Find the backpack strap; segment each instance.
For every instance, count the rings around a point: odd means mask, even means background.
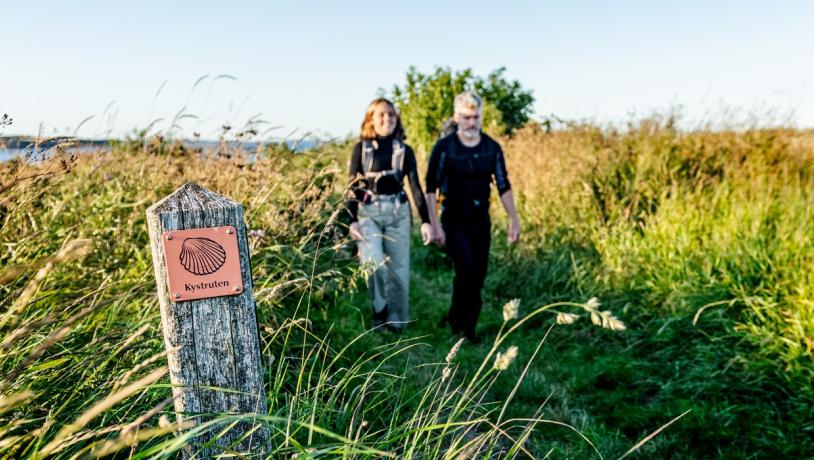
[[[394,137],[392,145],[391,168],[391,173],[395,175],[399,183],[402,182],[404,175],[404,166],[406,155],[406,148],[402,141],[395,138]]]
[[[362,169],[365,176],[371,171],[373,163],[375,147],[371,140],[363,140],[362,145]]]
[[[378,148],[378,144],[376,140],[364,140],[362,147],[362,162],[364,177],[376,184],[378,180],[385,176],[391,175],[395,177],[400,184],[404,176],[404,167],[406,155],[406,147],[402,141],[394,138],[392,146],[391,164],[391,168],[387,170],[376,171],[372,171],[373,165],[374,153]]]

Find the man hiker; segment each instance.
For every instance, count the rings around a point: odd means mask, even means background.
[[[455,97],[453,121],[458,125],[456,131],[438,140],[431,152],[426,179],[427,191],[426,196],[435,242],[445,247],[454,264],[455,273],[451,306],[442,323],[447,322],[454,334],[463,334],[469,341],[477,342],[476,325],[482,305],[481,292],[487,272],[491,232],[489,206],[492,182],[496,187],[502,203],[509,216],[508,240],[511,245],[519,241],[520,227],[502,150],[499,144],[481,131],[483,102],[475,93],[467,91]],[[436,213],[436,191],[441,205],[440,224]]]

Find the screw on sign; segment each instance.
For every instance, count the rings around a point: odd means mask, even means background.
[[[176,412],[180,421],[191,421],[196,424],[211,420],[213,414],[230,413],[248,415],[235,425],[217,424],[194,440],[184,451],[186,457],[209,458],[226,453],[254,456],[268,452],[268,429],[262,421],[252,419],[252,415],[266,415],[267,411],[247,240],[242,205],[189,182],[149,208],[147,215],[163,329]]]

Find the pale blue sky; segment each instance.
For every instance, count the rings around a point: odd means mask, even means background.
[[[681,105],[688,120],[718,120],[723,109],[736,109],[738,114],[775,112],[775,118],[814,128],[814,1],[690,1],[676,2],[616,1],[534,2],[530,1],[406,2],[220,2],[26,1],[0,1],[0,53],[3,63],[0,81],[0,113],[10,113],[15,123],[3,133],[32,134],[42,122],[45,134],[70,134],[84,118],[94,115],[77,133],[84,137],[102,136],[109,128],[116,135],[164,117],[155,129],[165,129],[173,115],[184,106],[203,120],[183,120],[184,134],[198,129],[205,137],[216,137],[216,127],[227,121],[238,126],[257,113],[271,124],[285,126],[274,133],[283,136],[294,128],[339,136],[357,131],[364,109],[379,88],[401,83],[410,64],[428,73],[437,65],[472,69],[480,75],[505,65],[508,76],[534,91],[536,114],[616,123]],[[238,80],[207,81],[190,94],[194,81],[206,75],[229,74]],[[154,96],[165,80],[160,96]]]

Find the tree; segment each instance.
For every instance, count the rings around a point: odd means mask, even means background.
[[[453,114],[453,100],[456,95],[467,90],[473,90],[483,97],[484,103],[483,121],[485,127],[492,129],[501,134],[509,134],[527,122],[532,112],[533,97],[531,91],[523,89],[518,81],[506,81],[504,67],[495,70],[484,78],[475,76],[470,68],[455,72],[449,68],[437,67],[432,74],[424,74],[418,71],[416,67],[411,66],[406,73],[406,82],[403,86],[395,85],[390,96],[399,108],[402,121],[413,145],[428,150],[437,138],[443,125]]]
[[[521,127],[528,122],[533,110],[532,106],[534,99],[530,90],[523,89],[518,81],[508,81],[503,77],[506,67],[502,67],[490,73],[485,79],[477,79],[474,83],[475,90],[499,112],[499,124],[504,134],[510,134],[516,129]]]

